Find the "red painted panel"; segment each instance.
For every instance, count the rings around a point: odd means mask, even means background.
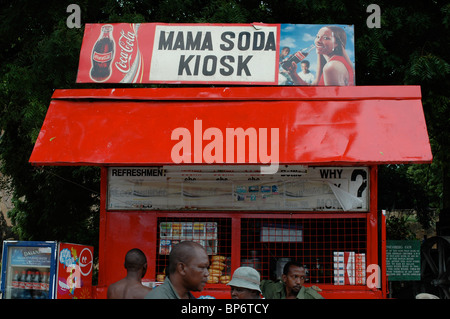
[[[143,280],[154,281],[154,261],[156,254],[156,220],[151,214],[133,213],[107,213],[105,241],[104,240],[102,250],[104,254],[103,258],[100,262],[99,276],[102,280],[102,284],[106,286],[125,277],[126,273],[124,266],[125,255],[130,249],[137,248],[141,249],[146,255],[149,268]]]
[[[125,88],[103,89],[60,89],[55,91],[52,97],[54,99],[92,99],[96,100],[103,99],[132,100],[243,100],[331,100],[374,100],[399,99],[403,100],[412,99],[421,99],[420,86],[354,86],[350,87],[318,86],[265,87],[251,86],[245,87],[193,87],[159,88],[150,89],[146,88]]]
[[[238,160],[226,161],[226,128],[243,129],[254,128],[261,139],[261,129],[268,129],[268,144],[271,137],[271,127],[279,130],[278,150],[280,163],[325,164],[347,164],[362,163],[373,164],[388,163],[431,162],[432,156],[419,92],[409,87],[405,90],[399,90],[399,97],[393,98],[393,87],[386,87],[387,98],[381,98],[380,87],[363,87],[344,88],[316,87],[305,90],[297,99],[293,95],[300,89],[278,88],[246,88],[238,91],[232,88],[218,90],[205,88],[200,90],[172,89],[161,91],[151,89],[123,90],[119,93],[114,90],[99,90],[61,92],[55,93],[56,98],[51,102],[47,115],[29,162],[38,165],[133,165],[173,164],[172,149],[179,141],[170,139],[172,132],[178,128],[185,128],[190,132],[192,153],[196,153],[194,141],[200,146],[200,160],[190,157],[192,163],[206,163],[201,151],[210,141],[200,135],[208,128],[217,128],[223,136],[223,162],[231,164]],[[201,125],[200,134],[194,134],[194,120],[201,120]],[[225,92],[234,98],[219,99],[219,95]],[[90,95],[94,96],[98,91],[99,99],[84,99]],[[134,100],[135,92],[137,97],[147,96],[151,99]],[[259,157],[254,164],[263,162]],[[246,155],[250,152],[246,142]],[[350,97],[353,88],[356,96]],[[81,98],[74,99],[78,93]],[[253,144],[256,152],[258,146]]]

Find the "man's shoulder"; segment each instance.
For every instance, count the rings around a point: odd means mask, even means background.
[[[145,297],[145,299],[165,299],[165,297],[167,294],[166,288],[165,284],[161,284],[161,285],[154,288],[150,291],[149,291]]]
[[[266,280],[262,280],[261,282],[261,286],[273,286],[273,287],[277,286],[282,285],[282,282],[280,281]]]
[[[107,298],[110,299],[117,299],[122,297],[121,294],[121,293],[124,288],[124,284],[123,279],[109,285],[107,289]]]
[[[130,296],[128,296],[132,299],[144,299],[147,295],[148,293],[152,291],[152,289],[141,284],[142,285],[137,285],[131,288],[129,292]]]
[[[107,293],[107,299],[142,299],[151,291],[150,287],[145,286],[138,282],[134,283],[127,282],[126,280],[121,280],[108,286]]]
[[[315,286],[309,287],[305,287],[303,286],[300,291],[298,295],[297,294],[297,299],[323,299],[325,298],[321,295],[320,295],[318,291],[321,291],[320,288],[319,288]]]
[[[162,284],[154,288],[149,292],[147,294],[144,299],[177,299],[177,297],[170,284],[167,280]]]
[[[267,299],[279,299],[281,296],[281,292],[284,287],[284,285],[281,281],[263,280],[262,280],[260,284],[260,286],[263,296]]]
[[[125,285],[126,281],[126,279],[124,278],[122,279],[121,279],[109,285],[108,287],[111,288],[117,287]]]

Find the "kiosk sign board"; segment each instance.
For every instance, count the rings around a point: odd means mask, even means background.
[[[309,210],[320,211],[344,211],[363,212],[369,210],[369,169],[365,167],[310,167],[299,165],[283,165],[277,174],[261,175],[257,166],[253,165],[213,165],[209,166],[170,165],[155,167],[108,167],[108,191],[107,206],[109,210],[168,210],[175,209],[198,210],[215,210],[219,209],[253,211],[305,211]]]
[[[210,24],[115,23],[111,24],[86,24],[80,56],[77,83],[150,83],[195,84],[311,85],[316,75],[321,73],[318,69],[318,54],[323,55],[325,37],[322,33],[326,30],[335,48],[333,54],[346,61],[352,80],[354,76],[354,31],[352,25],[315,25],[273,24],[254,23],[250,24]],[[294,61],[297,73],[304,82],[295,81],[288,72]],[[309,71],[303,75],[300,64],[307,60],[309,64]],[[353,80],[341,85],[355,85]],[[321,85],[318,78],[316,84]]]
[[[416,240],[388,240],[386,248],[386,257],[387,273],[389,281],[413,281],[421,279],[420,245],[420,241]]]

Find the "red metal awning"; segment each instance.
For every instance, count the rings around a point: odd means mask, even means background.
[[[192,152],[204,149],[212,140],[203,135],[208,128],[216,129],[208,132],[223,133],[223,151],[226,152],[226,128],[247,130],[252,127],[257,134],[263,128],[279,128],[278,148],[279,152],[279,163],[314,165],[337,164],[351,165],[360,164],[414,163],[428,163],[433,160],[421,101],[420,86],[356,86],[350,87],[232,87],[210,88],[98,89],[55,90],[46,117],[30,158],[32,165],[173,165],[172,150],[180,140],[172,139],[172,132],[179,127],[190,133],[192,140]],[[257,150],[249,148],[250,142],[246,141],[246,154]],[[197,159],[192,156],[192,163],[198,163]],[[202,124],[194,129],[194,122]]]

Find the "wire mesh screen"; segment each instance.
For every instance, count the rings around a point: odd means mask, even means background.
[[[157,281],[163,281],[166,268],[168,264],[168,256],[173,246],[182,241],[187,240],[197,242],[205,248],[210,258],[211,265],[209,270],[211,279],[209,283],[227,283],[230,279],[230,275],[231,269],[230,265],[231,261],[231,218],[184,218],[160,217],[158,220],[158,251],[156,263],[156,277]]]
[[[225,284],[230,280],[231,272],[231,258],[240,258],[239,265],[253,267],[259,271],[262,279],[269,279],[276,280],[281,278],[283,267],[288,261],[297,261],[307,269],[307,283],[317,284],[364,284],[365,277],[358,283],[357,274],[358,266],[355,262],[360,258],[365,259],[367,247],[367,223],[365,218],[239,218],[241,234],[232,234],[231,218],[186,217],[182,218],[166,217],[159,217],[158,222],[156,272],[156,281],[163,281],[171,248],[179,242],[185,240],[196,241],[205,247],[211,262],[209,284],[220,283]],[[232,256],[232,245],[239,244],[238,239],[240,240],[240,256]],[[348,271],[348,263],[353,259],[353,280]],[[364,276],[365,266],[359,265],[361,276]]]
[[[304,265],[307,271],[308,283],[321,283],[340,284],[337,277],[339,273],[335,271],[341,266],[337,264],[336,252],[342,253],[349,252],[365,255],[367,238],[366,220],[361,218],[331,219],[327,218],[301,219],[267,219],[249,218],[242,220],[241,247],[241,265],[255,267],[260,273],[262,279],[271,279],[275,280],[281,278],[283,267],[288,260],[296,261]]]

